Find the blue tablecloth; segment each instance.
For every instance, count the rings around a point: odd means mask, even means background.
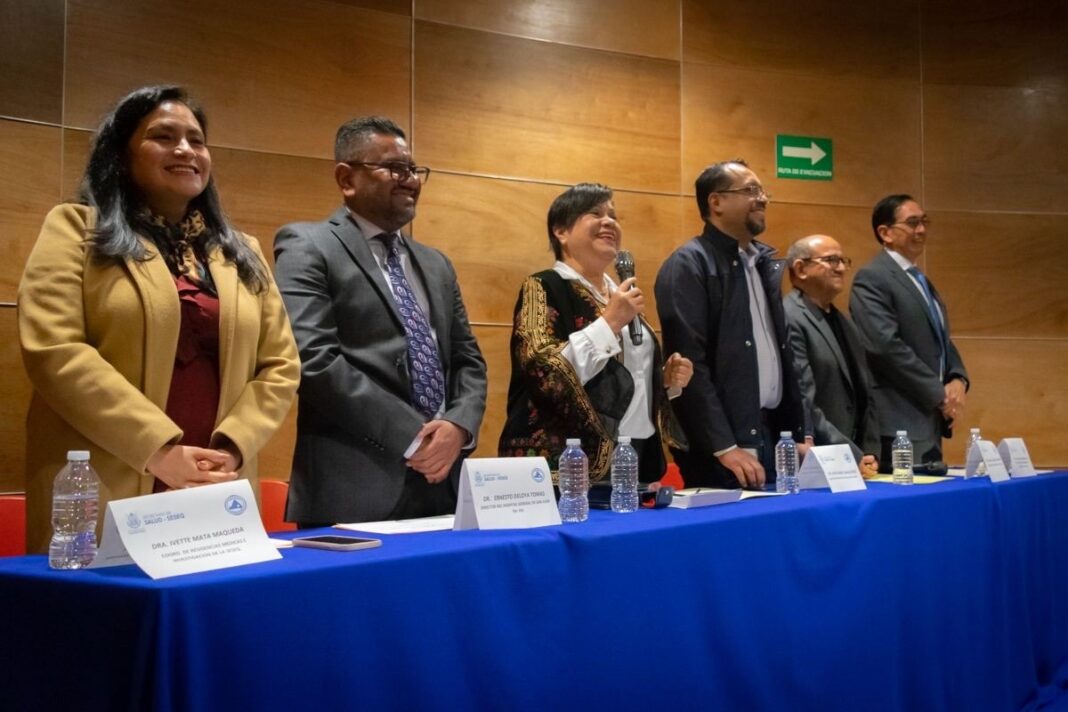
[[[9,709],[109,709],[201,710],[438,709],[1010,710],[1068,706],[1068,472],[994,484],[983,478],[907,488],[875,483],[863,492],[834,495],[822,490],[693,510],[642,511],[628,516],[595,511],[584,524],[519,531],[435,533],[387,536],[381,548],[347,553],[304,549],[283,550],[283,560],[153,582],[134,567],[82,572],[50,572],[43,556],[0,560],[0,609],[3,613],[0,707]]]

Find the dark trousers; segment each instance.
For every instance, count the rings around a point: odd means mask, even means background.
[[[672,453],[687,487],[710,487],[731,489],[739,488],[740,484],[734,474],[720,463],[718,459],[710,453],[698,453],[684,452],[672,449]],[[766,480],[766,488],[774,489],[775,477],[774,449],[778,439],[778,433],[771,424],[769,418],[765,416],[762,420],[760,431],[760,441],[755,448],[757,458],[765,470]]]
[[[456,478],[450,476],[436,484],[429,484],[422,474],[408,468],[405,475],[405,481],[400,498],[387,519],[395,520],[434,516],[454,513],[456,505]],[[298,529],[308,529],[328,527],[335,523],[297,522]]]

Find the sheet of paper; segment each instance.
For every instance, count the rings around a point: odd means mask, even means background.
[[[459,530],[475,528],[484,529],[529,528],[561,524],[547,460],[541,457],[520,458],[469,458],[465,460],[461,472],[454,529]]]
[[[381,534],[405,534],[449,530],[453,529],[455,515],[449,514],[432,517],[418,518],[403,520],[390,520],[371,522],[336,524],[335,527],[346,530]]]
[[[111,501],[107,505],[101,549],[90,568],[100,568],[134,562],[154,579],[224,568],[282,558],[266,535],[249,482],[242,480]]]
[[[913,475],[913,484],[920,485],[935,484],[948,481],[955,478],[952,476]],[[868,479],[872,482],[878,482],[893,483],[893,476],[889,474],[882,474]]]

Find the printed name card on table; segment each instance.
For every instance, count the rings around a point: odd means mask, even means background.
[[[986,473],[992,481],[1007,481],[1010,477],[996,446],[989,440],[978,440],[978,448],[972,447],[968,449],[965,471],[967,476],[977,476],[980,463],[985,465]]]
[[[1018,477],[1033,476],[1038,474],[1034,467],[1023,439],[1016,437],[1002,439],[998,446],[999,455],[1012,477]]]
[[[454,530],[528,528],[561,524],[547,461],[542,457],[521,458],[470,458],[464,461],[461,473]]]
[[[801,489],[811,489],[829,487],[833,493],[862,490],[866,490],[866,485],[860,473],[858,464],[849,446],[844,444],[837,445],[816,446],[809,448],[798,474]]]
[[[90,568],[100,568],[135,563],[154,579],[224,568],[282,558],[275,547],[267,538],[249,482],[242,480],[111,501],[106,510],[101,546]]]

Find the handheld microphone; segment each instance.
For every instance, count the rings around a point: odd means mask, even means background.
[[[617,252],[615,264],[616,271],[621,283],[626,280],[635,276],[635,264],[632,256],[630,252],[626,250],[621,250]],[[641,345],[642,341],[642,329],[639,317],[635,317],[628,326],[630,336],[633,346]]]

